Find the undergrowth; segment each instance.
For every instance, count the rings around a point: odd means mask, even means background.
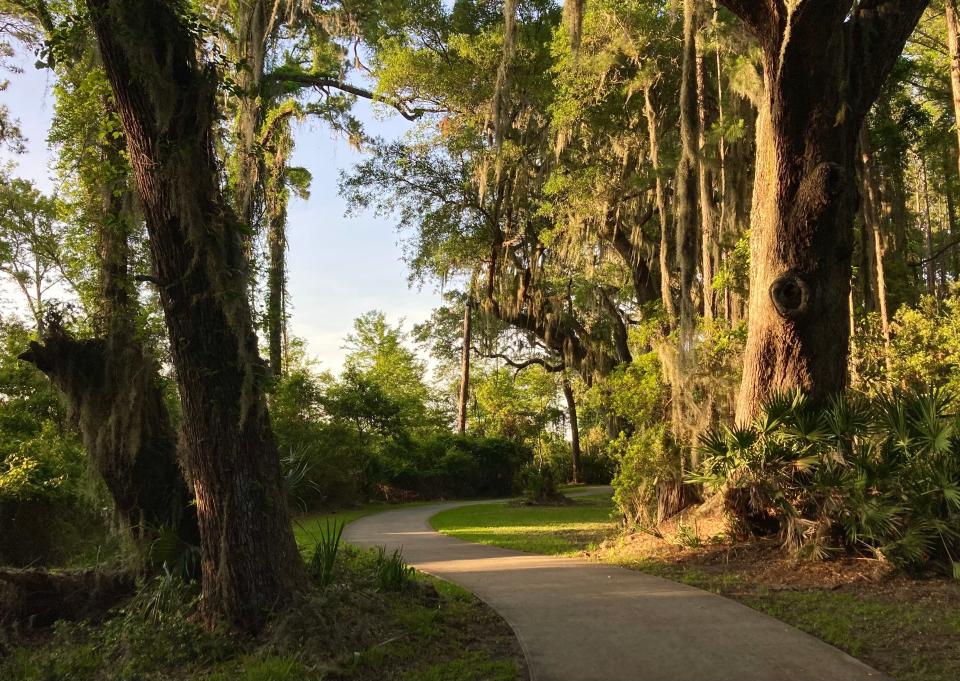
[[[195,588],[170,575],[150,581],[135,597],[100,622],[59,623],[49,630],[16,632],[6,637],[6,650],[0,650],[0,678],[27,681],[299,681],[461,680],[512,681],[523,678],[521,653],[508,626],[496,614],[464,590],[420,575],[413,577],[405,565],[403,582],[392,591],[379,589],[377,553],[341,545],[329,577],[318,574],[319,580],[329,579],[326,588],[314,590],[299,604],[276,615],[264,632],[254,637],[203,628],[195,617],[199,594]]]

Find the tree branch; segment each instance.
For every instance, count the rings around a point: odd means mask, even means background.
[[[479,357],[487,359],[499,359],[504,361],[510,366],[516,369],[518,374],[520,370],[536,365],[542,366],[547,372],[554,373],[562,371],[566,368],[563,362],[553,364],[544,358],[539,357],[535,357],[520,361],[513,359],[506,355],[499,353],[483,353],[475,346],[471,346],[472,351]]]
[[[719,4],[725,7],[743,21],[752,32],[764,42],[771,34],[777,10],[782,4],[782,0],[719,0]]]
[[[875,100],[883,84],[928,5],[930,0],[861,0],[856,8],[851,31],[854,57],[858,60],[851,69],[851,75],[860,77],[859,98],[862,108],[868,108]]]
[[[935,260],[948,251],[960,244],[960,236],[950,241],[929,256],[915,261],[908,261],[908,265],[913,268],[916,268]]]
[[[406,102],[399,100],[389,100],[378,96],[372,91],[356,85],[351,84],[338,78],[316,74],[286,70],[278,70],[265,75],[262,82],[264,88],[277,83],[293,83],[305,87],[311,87],[322,90],[336,89],[349,94],[369,100],[382,102],[394,108],[406,119],[412,121],[419,119],[425,111],[419,109],[411,110]]]

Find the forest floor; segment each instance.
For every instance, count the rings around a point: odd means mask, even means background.
[[[674,580],[731,598],[807,632],[843,650],[900,681],[954,681],[960,677],[960,583],[933,575],[913,576],[894,570],[883,561],[842,557],[827,561],[797,561],[786,558],[774,541],[735,543],[725,537],[723,519],[715,515],[681,517],[659,528],[657,533],[622,534],[613,515],[613,504],[607,495],[579,498],[573,506],[541,507],[514,507],[504,503],[469,506],[445,511],[431,518],[431,525],[442,533],[478,543],[538,553],[581,556]]]
[[[154,581],[100,622],[61,623],[50,629],[0,633],[0,679],[23,681],[520,681],[528,679],[523,653],[510,627],[495,611],[468,592],[452,584],[418,573],[396,592],[383,590],[376,579],[376,553],[342,544],[330,586],[316,589],[305,602],[282,613],[256,638],[203,629],[194,618],[197,591],[170,577]],[[298,534],[303,549],[309,552],[323,515],[306,522]],[[335,514],[338,520],[354,519],[373,511],[364,508],[352,514]]]

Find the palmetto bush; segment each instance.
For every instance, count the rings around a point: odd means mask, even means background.
[[[786,549],[795,555],[823,558],[838,552],[855,552],[876,555],[908,569],[935,566],[960,579],[960,425],[950,393],[937,389],[915,394],[896,393],[869,401],[858,397],[840,398],[818,408],[800,392],[778,395],[768,400],[750,426],[717,428],[700,438],[702,469],[691,479],[721,492],[736,535],[779,534]]]

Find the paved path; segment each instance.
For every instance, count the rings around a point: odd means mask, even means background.
[[[882,681],[885,677],[846,654],[798,630],[737,603],[697,589],[638,572],[579,559],[549,557],[464,542],[432,531],[427,519],[443,510],[480,502],[453,502],[389,511],[357,520],[346,527],[344,540],[362,546],[402,547],[405,560],[421,570],[464,586],[496,609],[515,630],[527,658],[531,681]]]

